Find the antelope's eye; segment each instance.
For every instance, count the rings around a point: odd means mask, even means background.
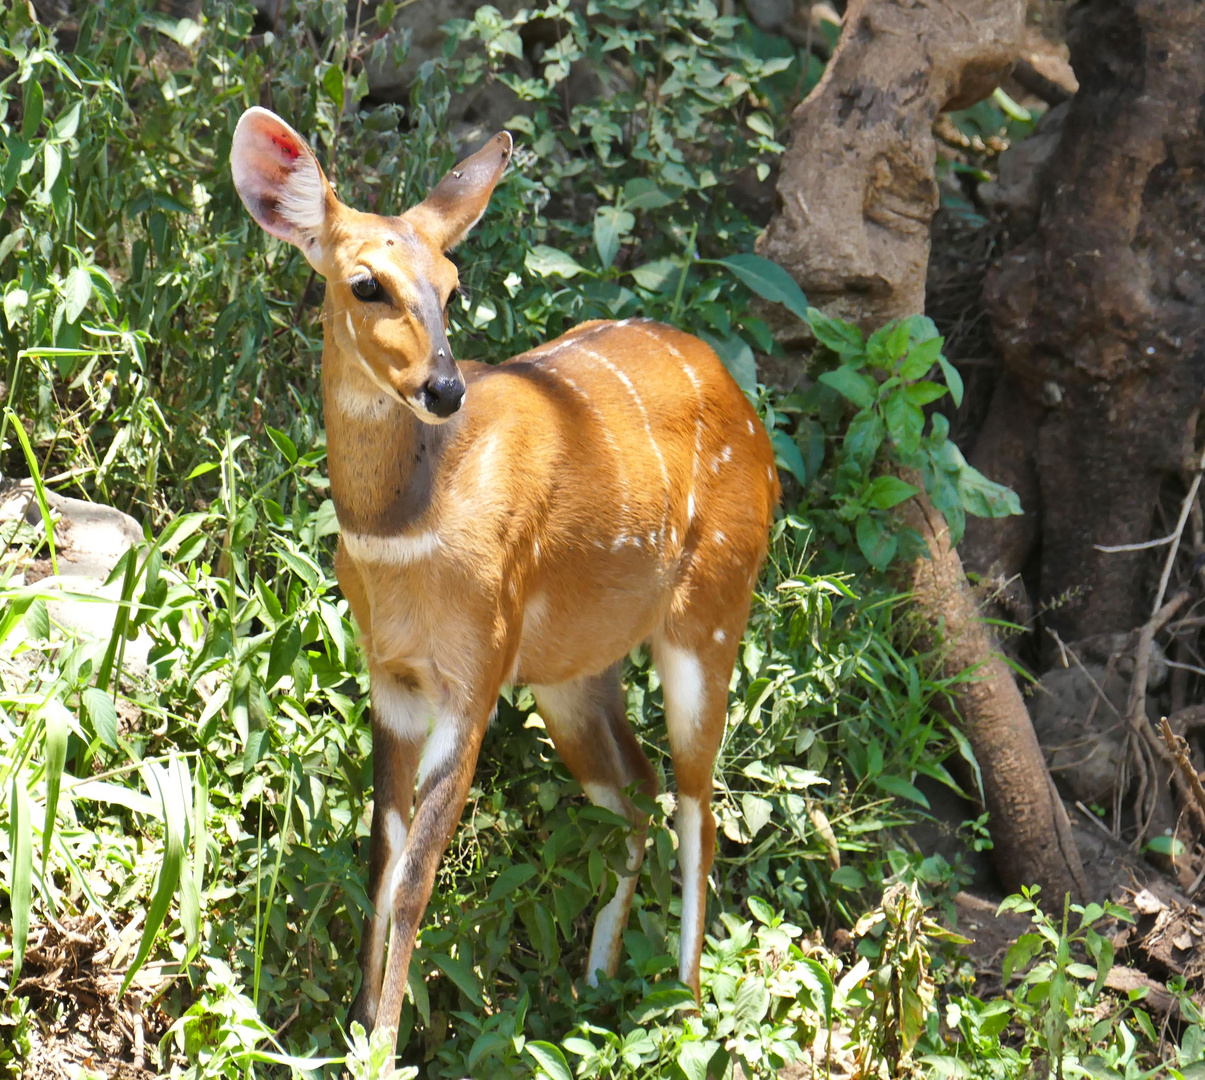
[[[351,281],[351,291],[356,298],[364,302],[376,302],[384,299],[384,292],[378,280],[372,274]]]
[[[450,292],[444,306],[446,311],[451,306],[452,302],[462,296],[463,294],[461,286],[457,285]]]

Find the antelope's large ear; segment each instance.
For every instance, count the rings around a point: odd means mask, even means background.
[[[246,111],[237,124],[231,147],[231,168],[236,189],[250,214],[267,232],[300,248],[315,268],[322,259],[321,235],[327,216],[336,200],[316,158],[303,138],[275,114],[263,108],[253,107]]]
[[[512,136],[504,130],[491,138],[483,148],[457,165],[444,177],[423,202],[412,208],[403,216],[445,252],[459,243],[483,214],[495,187],[511,157],[513,146]]]

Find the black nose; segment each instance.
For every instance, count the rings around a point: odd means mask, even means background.
[[[430,412],[442,418],[450,417],[461,407],[465,393],[465,385],[461,378],[454,376],[439,376],[428,381],[424,389],[424,404]]]

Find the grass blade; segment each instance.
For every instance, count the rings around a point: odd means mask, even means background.
[[[123,995],[135,975],[145,961],[159,931],[163,924],[180,879],[187,819],[184,794],[180,791],[178,774],[173,770],[149,763],[143,772],[148,788],[156,789],[160,797],[164,815],[164,854],[137,953],[126,973],[119,991],[119,997]]]
[[[11,898],[13,937],[13,969],[10,986],[15,986],[22,966],[28,937],[32,896],[32,834],[29,798],[21,774],[16,774],[11,780],[9,838],[12,863]]]
[[[6,417],[11,417],[13,427],[21,446],[35,489],[35,493],[43,520],[53,573],[58,576],[57,554],[55,549],[53,522],[39,468],[23,426],[11,408],[5,408]]]
[[[70,716],[65,706],[56,699],[48,702],[42,711],[45,725],[45,751],[46,785],[45,817],[42,839],[42,871],[44,879],[48,873],[48,858],[55,824],[70,727]],[[44,895],[49,899],[49,890],[44,890]]]

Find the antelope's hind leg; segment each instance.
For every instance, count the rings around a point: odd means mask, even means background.
[[[711,807],[713,766],[725,729],[729,682],[749,608],[749,596],[732,595],[723,609],[723,626],[713,628],[677,618],[653,639],[653,657],[663,689],[666,722],[678,795],[674,827],[678,837],[677,857],[682,884],[680,946],[680,977],[700,998],[700,964],[703,941],[708,880],[715,854],[716,826]]]
[[[621,792],[634,783],[651,798],[657,791],[657,777],[628,723],[618,664],[600,674],[551,686],[532,686],[539,712],[559,754],[591,802],[625,816],[632,823],[627,874],[619,879],[615,895],[599,910],[595,923],[586,973],[588,983],[597,985],[599,969],[609,978],[618,972],[622,939],[638,881],[647,833],[647,821]]]

